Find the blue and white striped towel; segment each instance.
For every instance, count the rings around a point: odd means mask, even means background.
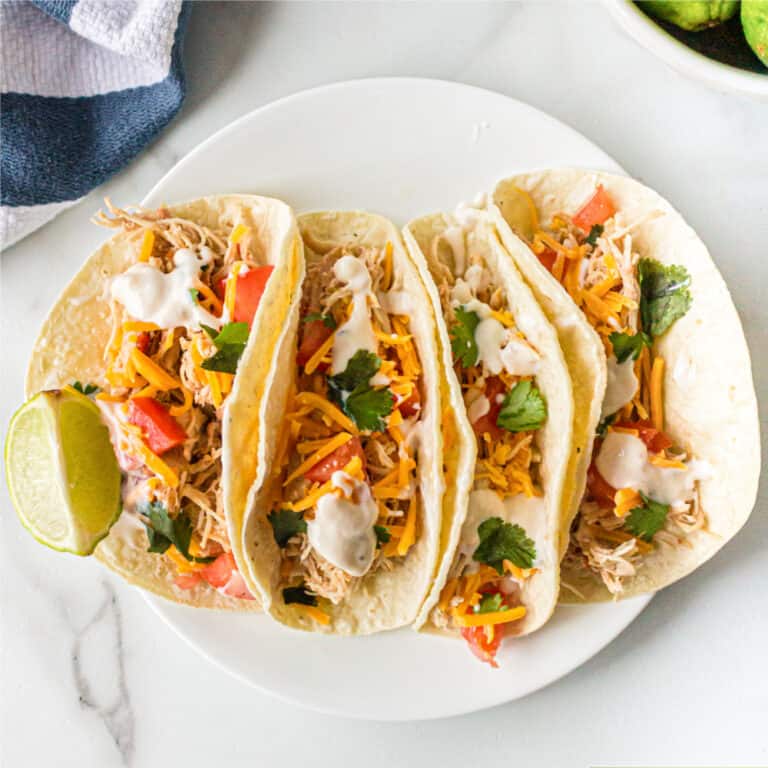
[[[0,0],[0,135],[2,143],[0,154],[0,248],[6,247],[35,230],[121,169],[165,127],[181,107],[185,91],[181,57],[182,39],[189,7],[180,0]]]

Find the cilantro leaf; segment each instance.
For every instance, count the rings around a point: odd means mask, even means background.
[[[584,242],[594,247],[596,243],[597,238],[601,236],[604,230],[604,226],[601,224],[594,224],[591,228],[589,233]]]
[[[190,554],[189,549],[192,532],[192,525],[187,513],[180,512],[175,518],[171,518],[166,507],[157,501],[139,505],[138,511],[150,521],[145,526],[149,541],[148,551],[154,553],[165,553],[172,544],[187,560],[202,563],[212,562],[215,557],[195,557]]]
[[[475,331],[480,322],[480,318],[475,312],[467,311],[462,306],[455,309],[456,318],[458,322],[450,329],[452,351],[455,359],[460,361],[464,367],[471,367],[477,364],[479,352],[475,337]]]
[[[350,358],[344,371],[328,378],[329,396],[355,423],[360,430],[382,431],[385,425],[383,420],[392,410],[395,398],[391,391],[385,388],[375,389],[370,386],[369,381],[380,368],[381,360],[376,354],[360,349]]]
[[[298,604],[312,606],[318,606],[317,597],[309,593],[306,589],[304,582],[294,587],[289,587],[282,590],[283,599],[285,604]]]
[[[328,382],[330,386],[339,391],[351,392],[360,385],[368,385],[369,381],[378,371],[381,365],[381,361],[377,354],[361,349],[355,352],[348,362],[344,371],[329,377]]]
[[[519,432],[539,429],[547,419],[547,407],[545,399],[537,388],[532,385],[530,380],[516,382],[514,387],[506,393],[497,420],[497,425],[512,432]]]
[[[654,536],[665,524],[670,505],[662,504],[651,499],[641,492],[639,493],[643,501],[643,506],[632,509],[627,517],[624,527],[636,536],[647,542],[651,542]]]
[[[600,421],[597,427],[596,432],[597,437],[604,437],[606,433],[608,428],[617,418],[618,414],[611,414]]]
[[[325,326],[333,330],[335,330],[337,326],[336,322],[333,316],[329,314],[325,314],[318,312],[314,312],[306,315],[302,320],[303,323],[307,323],[317,321],[322,321]]]
[[[307,524],[303,517],[303,513],[285,509],[274,510],[268,515],[268,519],[272,526],[275,540],[279,547],[283,548],[293,536],[307,531]]]
[[[373,526],[377,541],[377,546],[380,546],[389,542],[391,538],[391,535],[387,527],[378,525]]]
[[[478,614],[496,612],[500,611],[502,607],[502,596],[499,592],[495,594],[490,594],[484,595],[478,605],[475,607],[474,612]]]
[[[653,259],[644,258],[639,261],[640,303],[640,311],[644,330],[653,339],[665,333],[674,322],[686,314],[692,303],[692,297],[689,289],[691,278],[685,267],[678,265],[666,266]]]
[[[346,398],[343,402],[343,411],[352,418],[358,428],[364,431],[384,431],[385,425],[384,418],[391,413],[395,399],[393,393],[388,389],[373,389],[368,386],[361,386],[355,388]]]
[[[496,569],[499,574],[503,574],[503,560],[507,559],[520,568],[532,568],[536,555],[535,543],[528,537],[524,529],[520,525],[507,523],[498,517],[493,517],[485,520],[477,527],[480,542],[473,555],[473,559],[478,562],[484,563]]]
[[[87,396],[95,393],[99,391],[99,387],[95,385],[88,383],[84,384],[79,381],[74,381],[72,385],[73,389]]]
[[[198,289],[194,288],[190,288],[189,291],[190,296],[193,302],[193,303],[197,304],[199,300],[200,293]]]
[[[637,360],[643,348],[652,346],[652,340],[649,335],[641,331],[633,335],[625,333],[613,332],[609,336],[617,362],[623,363],[631,356],[633,360]]]
[[[244,322],[232,322],[225,325],[219,333],[209,326],[201,324],[202,329],[209,335],[217,349],[216,353],[202,362],[202,368],[206,370],[223,372],[232,374],[236,373],[237,365],[246,345],[249,331],[248,324]]]

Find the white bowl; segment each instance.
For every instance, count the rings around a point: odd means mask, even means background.
[[[614,18],[635,40],[681,73],[698,80],[720,91],[738,93],[762,100],[768,100],[768,70],[763,74],[716,61],[692,49],[668,33],[651,18],[644,13],[631,0],[606,0],[606,5]]]

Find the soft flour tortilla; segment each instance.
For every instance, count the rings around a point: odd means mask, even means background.
[[[470,247],[480,250],[496,280],[505,290],[508,306],[519,328],[541,356],[535,382],[547,401],[548,417],[537,438],[537,444],[542,454],[540,469],[544,497],[541,511],[544,516],[542,526],[543,538],[537,537],[537,566],[541,571],[527,581],[523,588],[523,602],[528,609],[517,634],[527,634],[544,625],[556,606],[559,583],[560,542],[559,537],[561,509],[572,435],[573,403],[570,379],[554,328],[547,319],[500,242],[494,225],[488,215],[484,215]],[[454,371],[449,333],[444,318],[437,289],[433,281],[436,257],[453,272],[453,256],[446,252],[432,253],[433,239],[455,223],[451,215],[435,214],[410,222],[405,229],[406,243],[425,283],[430,286],[429,297],[437,322],[443,374],[447,379],[453,408],[461,417],[458,422],[462,442],[472,447],[465,453],[461,473],[455,478],[456,488],[453,509],[444,511],[445,530],[438,558],[437,576],[419,615],[417,626],[425,625],[447,580],[457,547],[462,539],[472,534],[464,524],[467,513],[469,494],[474,481],[476,438],[467,418],[460,385]],[[518,497],[507,501],[505,513],[507,522],[515,522]]]
[[[745,523],[755,502],[760,468],[759,424],[749,354],[737,312],[725,284],[703,243],[673,207],[657,193],[630,178],[574,168],[522,174],[499,183],[493,198],[503,215],[509,200],[508,216],[514,225],[521,220],[512,200],[515,186],[531,194],[543,225],[557,212],[575,213],[601,183],[627,222],[645,219],[633,232],[633,246],[642,255],[666,264],[682,264],[691,275],[692,307],[656,344],[665,359],[664,390],[666,431],[695,457],[707,461],[712,467],[712,477],[700,483],[700,499],[708,520],[707,528],[687,536],[688,547],[657,545],[653,553],[645,556],[636,576],[626,581],[622,598],[660,589],[683,577],[714,555]],[[562,296],[548,308],[559,327],[571,323],[573,315],[566,292],[538,262],[532,252],[511,248],[527,279],[541,296]],[[582,595],[564,589],[562,598],[570,603],[613,599],[598,577],[585,571],[563,570],[563,581]],[[589,355],[569,353],[569,345],[563,343],[575,378],[590,379]]]
[[[499,183],[495,190],[490,211],[505,247],[545,313],[556,329],[572,383],[574,405],[573,436],[571,455],[568,463],[560,524],[561,537],[560,546],[561,557],[567,552],[570,536],[570,526],[577,513],[586,485],[587,472],[591,461],[594,435],[600,419],[601,407],[606,387],[606,357],[602,342],[584,315],[526,244],[512,229],[522,218],[524,222],[531,212],[519,208],[520,198],[516,193],[514,180],[506,180]],[[520,234],[530,237],[533,233],[527,230]]]
[[[410,332],[414,338],[423,372],[423,415],[418,454],[418,484],[423,498],[417,525],[417,540],[405,558],[390,570],[381,568],[362,577],[360,582],[341,604],[327,607],[331,622],[326,626],[316,623],[296,606],[284,604],[279,586],[281,553],[274,539],[272,527],[267,518],[273,485],[280,468],[275,466],[278,438],[284,427],[284,418],[290,396],[295,386],[297,372],[295,359],[298,339],[299,300],[294,300],[286,329],[277,346],[259,437],[260,475],[252,490],[244,535],[249,587],[259,590],[264,608],[281,623],[298,629],[347,635],[367,634],[412,623],[430,585],[440,535],[443,471],[443,443],[440,426],[443,404],[435,330],[429,301],[415,269],[404,249],[397,229],[387,219],[365,212],[323,212],[299,216],[299,226],[303,237],[307,262],[311,263],[342,243],[367,245],[384,248],[388,240],[393,246],[393,288],[411,295]]]
[[[231,393],[225,405],[222,430],[223,491],[231,544],[239,566],[241,559],[240,545],[243,513],[247,491],[255,477],[256,461],[243,461],[243,457],[257,454],[251,435],[258,425],[259,406],[271,355],[291,301],[286,286],[293,286],[301,263],[301,243],[291,208],[279,201],[251,195],[227,195],[199,199],[167,207],[177,216],[214,228],[236,218],[252,228],[256,257],[264,264],[273,264],[275,269],[266,286]],[[104,385],[104,350],[110,336],[109,281],[136,262],[140,233],[118,233],[94,253],[67,286],[46,319],[32,351],[25,387],[27,398],[40,390],[56,388],[77,380]],[[173,601],[203,607],[248,610],[258,609],[258,602],[231,598],[202,583],[187,591],[174,586],[175,571],[164,557],[147,552],[148,538],[140,526],[127,526],[118,522],[95,550],[96,557],[131,583]]]

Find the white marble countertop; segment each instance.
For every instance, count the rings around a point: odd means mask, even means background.
[[[140,595],[91,561],[57,555],[37,545],[19,525],[3,490],[0,547],[4,571],[0,584],[0,763],[9,768],[44,765],[79,768],[234,765],[340,765],[364,760],[366,765],[464,764],[565,765],[752,765],[768,763],[768,682],[766,589],[768,585],[768,500],[765,474],[757,512],[728,548],[691,577],[658,595],[629,629],[598,656],[560,682],[519,702],[449,721],[397,725],[346,721],[299,710],[253,691],[203,661],[154,616]],[[747,330],[764,424],[768,389],[768,131],[768,106],[715,93],[672,72],[621,33],[600,4],[403,5],[195,3],[186,46],[189,93],[181,115],[152,147],[116,178],[2,256],[3,363],[0,420],[4,428],[22,393],[23,372],[38,325],[61,287],[102,235],[86,222],[104,194],[121,201],[137,201],[182,156],[231,120],[277,97],[322,83],[374,75],[415,75],[463,81],[517,97],[572,125],[609,152],[627,169],[673,201],[708,244],[728,282]]]

